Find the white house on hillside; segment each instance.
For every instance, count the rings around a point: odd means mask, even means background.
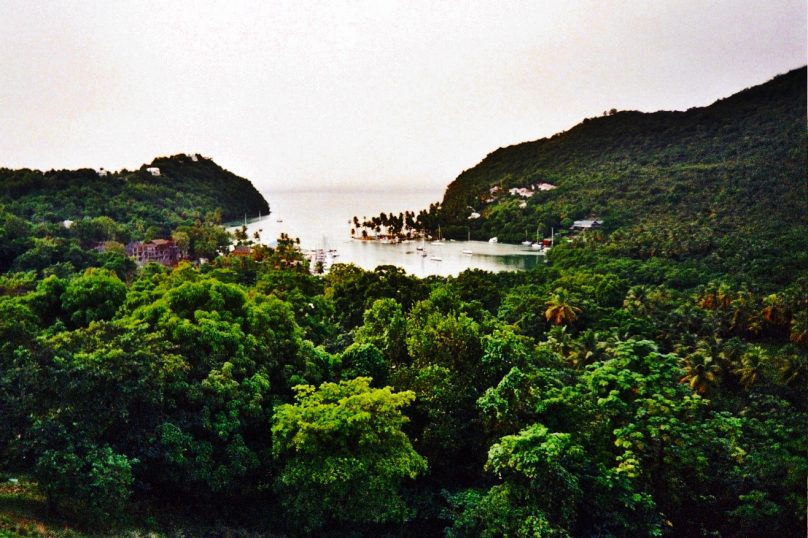
[[[571,228],[574,230],[588,230],[599,227],[603,224],[603,220],[575,220]]]
[[[527,198],[531,197],[535,192],[528,188],[511,188],[508,192],[512,195],[518,195]]]

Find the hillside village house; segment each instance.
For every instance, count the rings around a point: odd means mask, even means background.
[[[160,171],[159,167],[149,167],[145,170],[153,176],[160,176]]]
[[[251,256],[253,252],[252,246],[247,245],[237,245],[230,251],[230,255],[234,256],[239,257]]]
[[[578,220],[574,221],[571,227],[572,230],[588,230],[598,228],[603,224],[603,220],[598,220]]]
[[[142,242],[134,242],[126,245],[126,255],[133,257],[138,265],[143,265],[150,262],[154,262],[162,264],[168,267],[172,267],[185,257],[180,251],[173,240],[167,239],[157,239],[152,241]]]
[[[524,197],[531,197],[534,193],[535,192],[530,189],[526,188],[512,188],[508,191],[512,195],[518,195]]]
[[[509,193],[515,196],[517,195],[526,198],[533,196],[536,192],[541,191],[548,191],[556,188],[556,186],[548,183],[540,183],[527,187],[513,188],[509,189]]]

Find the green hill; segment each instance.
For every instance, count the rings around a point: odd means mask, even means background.
[[[249,181],[222,168],[210,159],[182,154],[169,157],[159,157],[135,171],[124,170],[104,175],[92,169],[39,171],[26,169],[18,170],[0,169],[0,202],[6,210],[33,222],[54,222],[67,219],[76,220],[87,217],[108,216],[120,223],[154,226],[166,230],[219,210],[223,220],[241,219],[245,215],[268,214],[269,204]],[[152,175],[146,168],[159,168],[159,176]]]
[[[500,241],[518,242],[537,233],[548,234],[551,226],[565,230],[575,219],[598,217],[604,220],[606,233],[622,229],[620,248],[640,256],[661,255],[679,259],[720,254],[727,261],[742,250],[747,254],[772,247],[771,243],[803,251],[806,231],[806,68],[800,68],[705,107],[679,112],[614,111],[602,117],[589,118],[569,130],[552,137],[498,149],[473,168],[465,171],[447,187],[438,217],[446,235],[464,239],[467,226],[479,240],[498,235]],[[539,192],[527,199],[506,192],[513,187],[526,187],[540,183],[551,183],[558,188]],[[491,187],[501,187],[494,201],[489,201]],[[482,215],[477,219],[468,219],[473,209]],[[638,237],[644,238],[645,245],[634,245]],[[761,257],[772,257],[763,251]]]

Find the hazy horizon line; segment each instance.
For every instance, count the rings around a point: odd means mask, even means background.
[[[398,186],[382,187],[365,187],[357,185],[347,185],[340,187],[331,186],[319,188],[315,186],[287,187],[275,188],[277,187],[263,188],[256,189],[262,193],[295,193],[316,192],[320,193],[327,192],[335,193],[344,192],[364,192],[378,194],[383,194],[389,192],[444,192],[447,187],[402,187]]]

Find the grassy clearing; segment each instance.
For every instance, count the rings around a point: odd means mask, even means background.
[[[78,525],[74,521],[53,514],[49,514],[45,497],[34,482],[22,477],[15,482],[3,480],[0,484],[0,538],[188,538],[203,536],[211,538],[279,538],[278,535],[250,530],[232,528],[225,525],[213,525],[165,512],[152,513],[152,510],[134,512],[128,515],[128,522],[113,529],[101,531],[84,528]]]
[[[72,528],[70,524],[61,518],[49,515],[44,497],[35,484],[20,478],[18,482],[6,481],[0,484],[0,538],[34,537],[73,538],[82,538],[91,536]]]

